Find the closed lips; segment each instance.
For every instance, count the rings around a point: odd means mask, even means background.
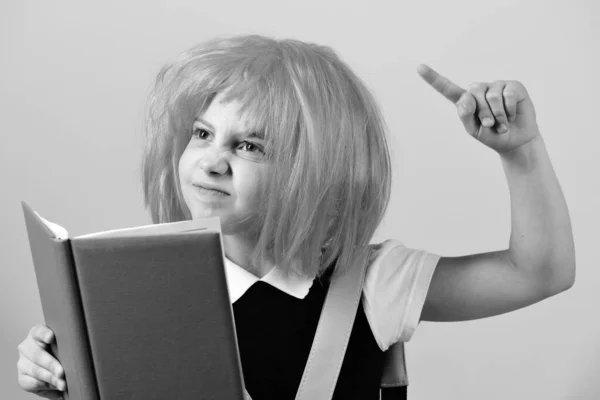
[[[195,186],[203,189],[216,191],[227,195],[230,194],[226,192],[215,187],[213,187],[206,185],[201,185],[197,184],[193,186]]]

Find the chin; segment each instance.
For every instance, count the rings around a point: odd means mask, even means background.
[[[206,209],[202,209],[200,210],[193,210],[191,213],[192,219],[200,219],[213,217],[217,216],[223,219],[223,216],[216,210]]]
[[[220,210],[202,208],[204,209],[200,209],[191,211],[191,218],[194,220],[207,218],[214,217],[219,217],[223,233],[225,233],[225,227],[231,225],[228,221],[230,218],[224,213]]]

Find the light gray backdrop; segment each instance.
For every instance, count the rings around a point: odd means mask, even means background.
[[[595,1],[514,1],[352,2],[337,0],[200,2],[190,0],[109,2],[8,0],[0,2],[0,163],[2,236],[0,242],[0,380],[3,399],[26,399],[34,397],[19,390],[16,371],[17,346],[33,324],[44,322],[20,205],[23,198],[48,219],[61,223],[74,235],[150,222],[143,207],[138,176],[143,104],[151,84],[161,64],[197,42],[219,34],[256,33],[314,41],[334,47],[374,91],[384,110],[392,138],[395,172],[392,204],[375,240],[394,237],[411,246],[448,256],[499,249],[507,245],[510,226],[508,192],[498,156],[465,134],[453,106],[421,81],[414,68],[424,61],[464,87],[473,81],[522,80],[534,100],[541,129],[569,205],[574,229],[578,263],[577,280],[574,289],[526,309],[490,319],[460,323],[422,323],[408,347],[410,399],[600,399],[600,304],[597,244],[600,141],[597,128],[599,83],[600,7]]]

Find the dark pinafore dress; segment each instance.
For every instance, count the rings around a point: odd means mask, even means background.
[[[331,271],[315,281],[305,299],[298,299],[262,281],[257,282],[241,297],[233,305],[238,342],[246,388],[253,400],[277,399],[282,400],[294,400],[304,371],[328,288]],[[406,387],[380,390],[384,353],[379,347],[374,337],[364,311],[361,299],[334,394],[333,399],[360,399],[369,400],[390,399],[399,400],[406,399]]]

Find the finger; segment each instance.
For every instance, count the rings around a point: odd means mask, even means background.
[[[503,92],[507,82],[501,81],[496,81],[490,85],[485,95],[485,97],[495,119],[497,132],[501,134],[507,132],[508,128],[508,124],[507,113],[504,107]]]
[[[509,122],[513,122],[516,118],[517,114],[517,108],[518,102],[525,98],[524,88],[518,82],[514,81],[508,81],[505,86],[503,90],[504,105],[507,112],[507,117]]]
[[[18,380],[20,385],[25,391],[33,393],[38,396],[43,397],[49,399],[64,399],[63,393],[45,382],[42,382],[36,379],[26,375],[20,375]]]
[[[19,374],[18,379],[19,384],[24,391],[32,392],[36,392],[44,390],[58,390],[54,386],[46,382],[41,381],[28,375],[23,374]]]
[[[44,350],[38,348],[32,355],[31,361],[48,370],[54,373],[58,377],[64,377],[64,370],[58,360],[50,354]]]
[[[475,99],[471,93],[465,91],[457,103],[457,108],[458,114],[465,128],[470,135],[475,136],[479,130],[479,121],[475,114],[477,108],[477,104]]]
[[[468,91],[472,94],[476,101],[477,105],[477,116],[481,123],[481,125],[487,128],[491,128],[495,124],[495,120],[491,110],[487,102],[486,97],[486,93],[488,89],[488,85],[484,83],[474,83],[469,86]]]
[[[41,381],[55,386],[57,389],[62,390],[66,387],[66,383],[64,380],[60,379],[53,374],[48,370],[36,364],[30,360],[25,357],[21,357],[17,363],[17,367],[20,374],[26,375]]]
[[[420,64],[417,69],[420,76],[431,86],[450,101],[456,104],[465,90],[438,73],[427,65]]]
[[[36,325],[30,329],[29,336],[30,336],[37,341],[44,344],[51,344],[54,340],[54,332],[45,325]]]
[[[53,390],[42,390],[40,391],[35,393],[36,395],[52,400],[64,400],[64,396],[62,392],[61,391]]]
[[[64,377],[64,370],[59,361],[53,356],[47,352],[45,348],[41,347],[40,343],[36,341],[32,338],[28,338],[17,347],[21,356],[26,358],[30,361],[54,373],[58,378]]]

